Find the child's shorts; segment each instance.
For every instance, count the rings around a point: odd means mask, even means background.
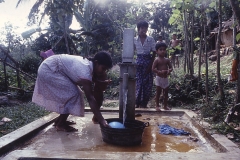
[[[156,75],[155,81],[155,85],[160,87],[164,89],[168,87],[169,85],[169,83],[168,78],[164,78],[157,76]]]

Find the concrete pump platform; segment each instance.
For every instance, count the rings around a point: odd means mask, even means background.
[[[221,159],[236,160],[240,158],[240,149],[232,142],[222,135],[214,134],[210,135],[204,128],[204,127],[193,120],[193,117],[196,116],[194,112],[187,110],[174,109],[170,111],[166,111],[158,112],[153,109],[136,109],[137,120],[145,122],[149,122],[149,126],[145,128],[142,138],[142,144],[137,146],[119,146],[110,144],[103,142],[100,127],[98,124],[93,124],[91,120],[93,114],[91,113],[89,108],[86,108],[85,117],[80,117],[70,116],[69,119],[75,121],[78,123],[72,127],[78,128],[78,132],[67,132],[57,131],[52,124],[53,124],[54,119],[59,115],[54,113],[39,119],[15,131],[0,138],[0,152],[3,160],[13,160],[17,159],[26,160],[35,160],[54,159],[58,160],[67,159],[147,159],[190,159],[199,160],[206,159],[210,160]],[[183,129],[191,134],[191,136],[183,136],[163,135],[159,133],[159,125],[166,124],[176,128]],[[117,109],[111,109],[105,108],[101,110],[105,119],[110,118],[118,118],[119,114]]]

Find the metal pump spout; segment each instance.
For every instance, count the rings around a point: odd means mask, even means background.
[[[122,59],[122,63],[119,64],[120,68],[120,84],[119,105],[119,118],[121,118],[131,120],[135,120],[135,90],[136,81],[135,83],[136,71],[136,66],[133,59],[134,55],[134,46],[133,42],[134,36],[134,29],[131,29],[127,28],[129,29],[124,29],[123,36],[123,48]]]

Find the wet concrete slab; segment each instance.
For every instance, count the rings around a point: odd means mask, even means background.
[[[230,159],[239,159],[240,151],[234,143],[233,143],[224,136],[220,135],[210,135],[198,124],[191,119],[195,116],[193,112],[186,110],[176,110],[164,112],[158,112],[151,110],[136,110],[136,113],[139,113],[143,116],[136,117],[136,120],[145,122],[149,122],[150,126],[145,128],[142,138],[142,144],[135,146],[119,146],[110,144],[103,142],[100,126],[92,123],[91,119],[92,117],[92,113],[86,113],[85,117],[80,117],[70,116],[69,119],[77,122],[77,125],[73,126],[78,129],[78,132],[69,133],[56,130],[52,125],[52,121],[56,115],[53,114],[51,118],[45,118],[46,122],[50,123],[36,135],[19,147],[5,155],[3,159],[42,159],[50,158],[57,159],[117,159],[121,158],[132,159],[157,159],[161,158],[180,159],[221,159],[225,158]],[[165,135],[159,134],[159,124],[167,124],[173,127],[181,129],[191,133],[191,137],[195,137],[198,141],[194,141],[188,136],[181,136]],[[118,118],[118,112],[111,110],[105,110],[102,115],[106,118]],[[32,124],[30,128],[34,128]]]

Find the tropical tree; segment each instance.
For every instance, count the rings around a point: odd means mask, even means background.
[[[220,46],[221,42],[220,38],[221,40],[222,24],[222,0],[219,0],[218,3],[218,13],[219,25],[216,46],[217,46],[216,51],[217,49],[217,76],[218,86],[220,97],[221,100],[225,99],[224,98],[223,86],[222,83],[220,71]]]
[[[34,79],[32,76],[27,73],[25,73],[22,69],[23,60],[27,57],[27,53],[31,52],[28,46],[29,42],[24,40],[14,32],[17,27],[16,27],[9,23],[6,23],[4,28],[1,32],[0,47],[0,62],[2,62],[2,66],[3,66],[2,70],[2,74],[0,74],[2,87],[0,89],[4,91],[7,91],[10,86],[16,88],[20,91],[23,86],[24,88],[23,82],[25,78],[25,80],[29,78]],[[24,73],[21,76],[20,73]]]
[[[239,7],[240,1],[238,0],[229,0],[230,3],[233,11],[236,17],[238,24],[240,24],[240,5]]]
[[[171,6],[173,9],[173,13],[169,20],[169,23],[174,26],[175,24],[176,28],[177,26],[176,31],[184,35],[185,58],[185,64],[187,67],[187,72],[190,73],[191,77],[194,73],[193,65],[194,66],[193,62],[194,46],[193,41],[197,30],[195,29],[194,16],[195,16],[194,11],[196,10],[197,6],[195,2],[196,1],[187,0],[183,1],[177,0],[173,0],[175,1],[171,1]]]
[[[106,49],[107,45],[109,47],[108,42],[113,44],[115,40],[120,40],[119,36],[115,35],[121,35],[122,27],[127,26],[126,20],[131,20],[130,14],[126,15],[126,12],[130,9],[130,5],[126,1],[122,0],[116,1],[103,1],[109,5],[104,5],[101,1],[87,0],[75,0],[51,1],[44,0],[40,1],[37,1],[34,6],[33,6],[29,15],[30,22],[31,24],[36,23],[39,18],[39,25],[44,15],[50,16],[50,23],[51,31],[43,35],[44,40],[48,39],[50,44],[54,47],[56,52],[63,52],[73,54],[79,54],[80,50],[84,54],[93,53],[98,49]],[[72,30],[69,28],[73,19],[73,15],[78,22],[80,27],[79,30]],[[40,6],[44,4],[45,7],[41,17],[39,17]],[[22,0],[19,0],[19,4]],[[122,44],[120,43],[115,43],[116,44]],[[112,38],[117,37],[119,38]]]
[[[156,40],[160,34],[167,43],[169,39],[169,35],[172,29],[172,26],[168,23],[169,19],[172,14],[172,8],[170,8],[170,2],[168,1],[160,1],[162,2],[155,3],[151,3],[154,10],[153,11],[153,15],[151,19],[150,17],[150,22],[151,20],[153,21],[151,24],[151,28],[155,30],[154,31],[152,35]]]
[[[37,24],[40,26],[44,18],[44,17],[48,17],[50,20],[49,24],[50,28],[47,33],[42,36],[46,36],[52,46],[55,50],[55,52],[59,52],[61,51],[70,54],[77,54],[77,50],[70,36],[69,35],[73,32],[70,28],[71,23],[72,25],[73,13],[72,6],[77,6],[81,7],[83,3],[83,0],[67,0],[59,1],[55,0],[51,1],[47,0],[39,0],[35,2],[35,3],[31,9],[31,10],[28,17],[29,19],[29,25]],[[19,0],[17,4],[17,8],[18,6],[23,0]],[[39,50],[38,53],[40,52]]]

